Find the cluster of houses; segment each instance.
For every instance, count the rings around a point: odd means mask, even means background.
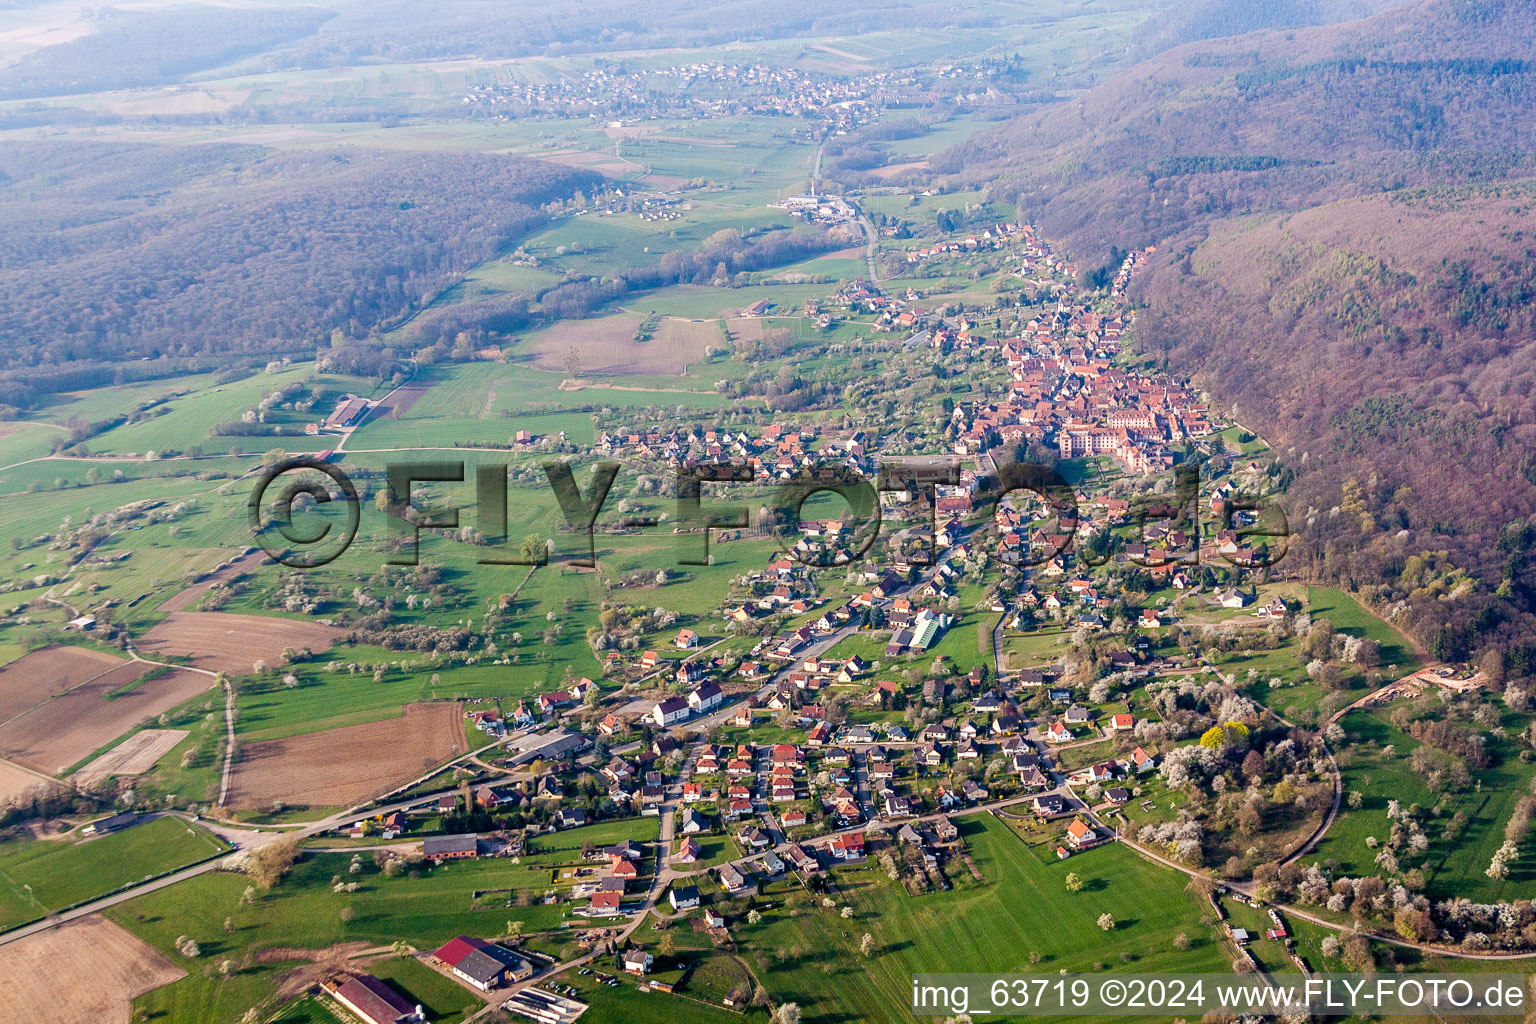
[[[956,455],[970,456],[1030,442],[1054,446],[1064,459],[1106,455],[1130,472],[1144,474],[1168,471],[1178,460],[1184,438],[1210,432],[1209,413],[1186,387],[1114,363],[1127,322],[1120,313],[1105,314],[1074,298],[1069,280],[1076,268],[1050,251],[1029,225],[996,224],[977,233],[949,239],[907,253],[909,262],[994,248],[1017,247],[1022,278],[1049,272],[1059,293],[1055,307],[1031,320],[1018,337],[1006,339],[984,337],[975,322],[962,317],[944,317],[894,298],[850,294],[845,299],[876,311],[876,330],[908,330],[908,342],[950,351],[990,350],[1000,352],[1010,369],[1011,381],[1007,394],[994,401],[958,404],[952,412]],[[1146,254],[1133,252],[1119,269],[1113,289],[1118,297]]]
[[[640,866],[645,855],[643,847],[637,842],[626,840],[609,847],[593,850],[586,858],[603,864],[602,873],[594,877],[583,877],[573,886],[572,895],[577,898],[588,897],[589,903],[575,912],[583,916],[596,918],[617,916],[625,913],[624,906],[628,885],[640,877]]]
[[[908,250],[905,257],[907,264],[919,264],[926,260],[948,255],[958,255],[1006,248],[1020,232],[1020,225],[1010,222],[993,224],[977,232],[943,240],[926,247],[918,247]],[[1025,231],[1032,230],[1026,224]]]
[[[894,84],[893,74],[881,71],[847,77],[816,74],[789,67],[718,61],[707,61],[634,71],[599,66],[574,75],[470,86],[461,101],[469,112],[502,120],[533,117],[598,117],[617,130],[627,122],[661,117],[694,120],[747,116],[777,116],[812,122],[822,131],[850,131],[867,123],[879,114],[875,98]]]
[[[862,472],[872,469],[871,440],[863,430],[850,431],[848,436],[818,444],[818,432],[813,425],[788,427],[771,423],[754,436],[744,428],[734,430],[697,427],[675,429],[601,433],[596,448],[603,454],[631,458],[674,469],[729,465],[750,467],[757,482],[782,483],[828,467],[840,467]]]
[[[756,803],[789,803],[796,800],[804,788],[805,756],[795,744],[780,743],[759,751],[744,743],[733,748],[703,744],[692,764],[692,777],[683,784],[682,796],[684,806],[678,830],[685,836],[704,831],[708,823],[697,805],[712,800],[724,821],[737,821],[754,815]],[[704,780],[723,777],[721,785],[716,786]]]

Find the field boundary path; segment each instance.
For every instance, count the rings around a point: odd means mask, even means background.
[[[232,770],[235,741],[234,723],[235,701],[235,694],[233,686],[228,679],[220,677],[226,694],[224,710],[226,729],[225,754],[222,769],[218,806],[222,807],[226,805]]]

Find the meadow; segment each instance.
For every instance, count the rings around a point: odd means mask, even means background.
[[[1422,667],[1422,663],[1411,642],[1399,631],[1361,606],[1358,601],[1343,591],[1335,588],[1313,586],[1308,588],[1308,609],[1314,621],[1321,618],[1331,622],[1336,631],[1350,635],[1374,640],[1380,645],[1380,666],[1392,676],[1408,675]]]
[[[229,849],[228,845],[198,826],[173,817],[162,817],[111,835],[79,841],[74,837],[55,839],[20,839],[0,844],[0,928],[12,927],[107,893],[150,876],[155,876]]]
[[[490,890],[525,890],[538,895],[553,887],[551,865],[578,859],[580,844],[590,838],[600,846],[626,836],[654,840],[658,822],[653,817],[562,832],[552,852],[523,858],[521,862],[493,858],[417,868],[393,878],[376,868],[369,853],[358,854],[362,868],[353,873],[351,852],[307,853],[277,887],[242,905],[241,895],[249,883],[243,875],[218,872],[201,875],[177,886],[146,895],[108,911],[108,916],[189,969],[189,977],[139,998],[134,1007],[167,1024],[195,1024],[238,1017],[245,1008],[271,996],[288,965],[258,958],[259,950],[278,947],[319,950],[352,940],[386,946],[398,940],[429,950],[460,934],[494,937],[503,933],[508,921],[521,921],[529,934],[563,927],[571,904],[475,905],[474,893]],[[175,952],[175,940],[185,934],[199,942],[203,961],[231,959],[239,966],[227,977],[200,971],[199,964]],[[356,891],[333,892],[335,880],[357,884]]]
[[[946,870],[954,889],[913,897],[886,879],[878,865],[837,871],[835,902],[854,908],[851,920],[811,902],[774,903],[758,926],[737,926],[738,938],[749,943],[749,960],[778,1000],[796,1001],[811,1021],[885,1020],[910,1007],[912,974],[938,968],[961,972],[1048,973],[1089,970],[1123,962],[1137,972],[1225,970],[1226,958],[1203,920],[1199,899],[1185,891],[1185,876],[1146,862],[1125,847],[1112,844],[1058,863],[1048,847],[1029,847],[998,819],[988,816],[965,820],[961,831],[983,880],[977,882],[958,862]],[[857,952],[862,934],[874,935],[876,952],[868,959]],[[1063,881],[1073,871],[1085,882],[1080,892],[1068,892]],[[1095,922],[1105,912],[1115,917],[1115,927],[1106,934]],[[1179,951],[1174,938],[1186,935],[1191,948]]]
[[[1512,864],[1508,879],[1489,879],[1485,872],[1495,851],[1504,840],[1503,828],[1520,796],[1529,792],[1536,767],[1518,759],[1518,743],[1497,737],[1489,741],[1490,767],[1474,771],[1475,785],[1468,791],[1436,790],[1427,778],[1412,769],[1408,760],[1420,743],[1388,723],[1385,711],[1356,711],[1340,719],[1353,744],[1339,756],[1346,794],[1357,790],[1363,795],[1360,808],[1345,806],[1329,832],[1308,859],[1334,860],[1342,873],[1357,874],[1375,872],[1374,853],[1367,840],[1371,837],[1383,842],[1392,832],[1386,810],[1389,799],[1422,809],[1430,847],[1422,864],[1427,880],[1427,893],[1435,899],[1463,896],[1478,902],[1518,899],[1529,890],[1536,873],[1531,856],[1534,844],[1528,835],[1522,843],[1522,856]],[[1467,815],[1467,823],[1448,840],[1442,835],[1458,812]]]

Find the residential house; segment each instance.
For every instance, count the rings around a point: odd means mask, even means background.
[[[1067,828],[1066,835],[1067,842],[1075,849],[1082,850],[1096,844],[1099,839],[1097,831],[1079,818],[1075,818]]]
[[[1034,798],[1032,802],[1032,808],[1038,817],[1045,818],[1051,818],[1066,813],[1067,807],[1064,798],[1056,794],[1044,794]]]
[[[827,847],[832,856],[840,860],[845,860],[862,858],[865,853],[865,836],[863,832],[848,832],[838,834]]]
[[[668,697],[657,703],[653,709],[651,716],[658,726],[665,727],[672,725],[687,718],[690,712],[689,704],[687,700],[681,697]]]
[[[694,689],[688,696],[688,705],[694,712],[701,713],[707,712],[719,706],[724,701],[724,695],[719,685],[713,682],[707,682]]]
[[[718,879],[721,887],[728,892],[735,893],[745,890],[748,886],[747,878],[733,864],[725,864],[718,869]]]
[[[809,876],[820,871],[820,864],[813,852],[798,844],[793,844],[784,849],[784,856],[792,867],[803,876]]]

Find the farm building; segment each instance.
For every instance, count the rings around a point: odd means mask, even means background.
[[[354,426],[361,421],[370,407],[368,401],[349,394],[341,400],[331,414],[324,422],[323,426],[330,429],[345,429]]]
[[[423,841],[423,855],[428,861],[438,862],[447,860],[472,859],[478,856],[478,836],[474,834],[426,837]]]
[[[140,817],[136,812],[125,811],[91,823],[87,825],[81,830],[83,835],[89,836],[104,835],[124,830],[138,823]]]
[[[421,1006],[412,1004],[381,980],[370,975],[359,975],[342,979],[330,979],[322,984],[323,990],[349,1011],[355,1014],[367,1024],[406,1024],[426,1021],[426,1016]]]
[[[519,981],[531,976],[534,970],[529,962],[504,948],[477,938],[459,936],[433,952],[433,956],[462,980],[482,991],[488,991],[499,986],[508,980]]]

